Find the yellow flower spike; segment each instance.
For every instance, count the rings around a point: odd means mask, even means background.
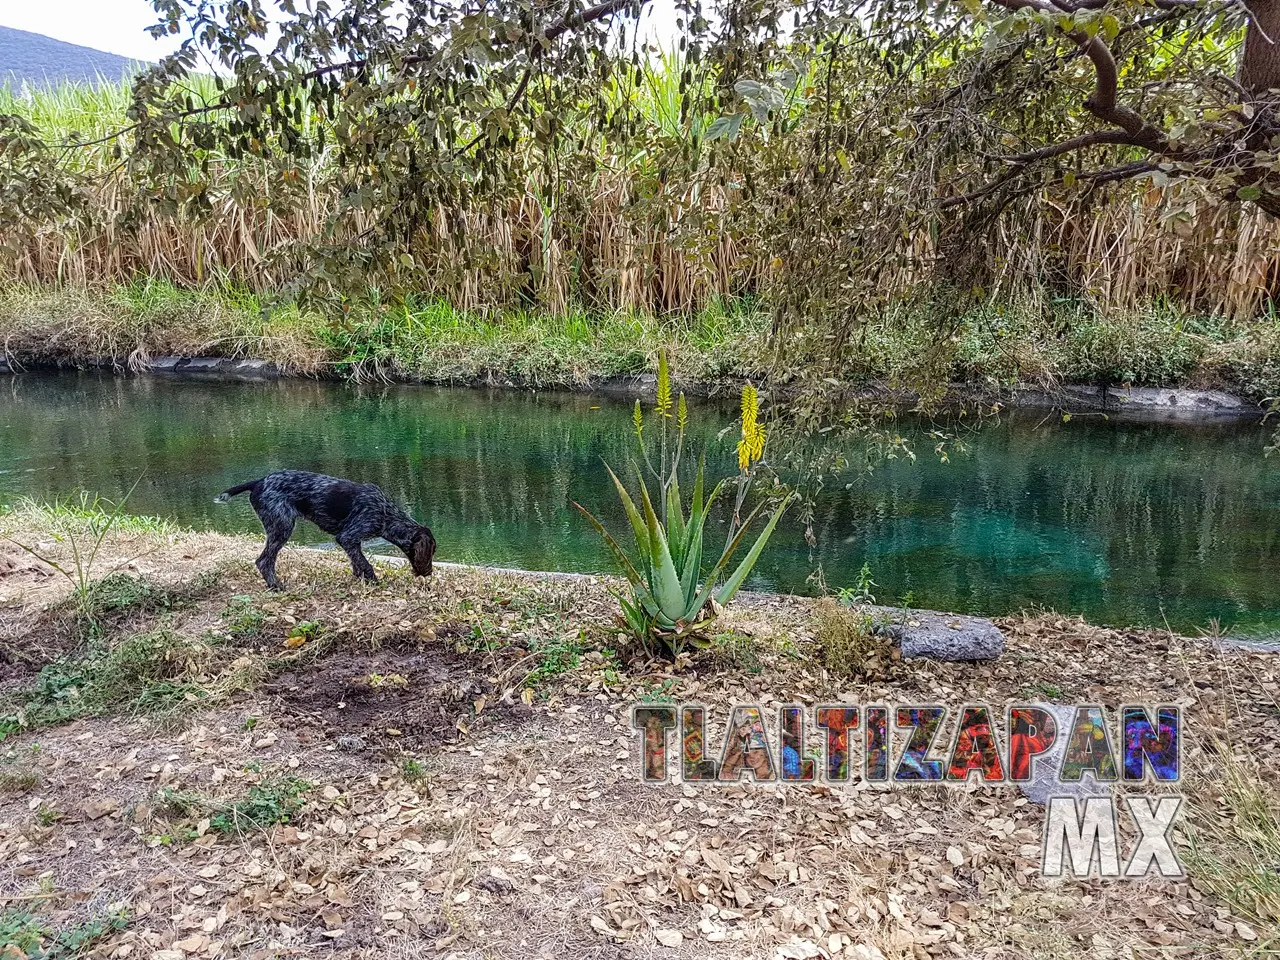
[[[686,429],[688,422],[688,413],[685,395],[682,391],[678,396],[677,417],[677,427],[682,432]]]
[[[758,460],[762,454],[764,443],[764,431],[758,422],[758,412],[759,404],[757,391],[752,384],[746,383],[743,388],[741,408],[742,414],[742,434],[738,445],[739,467],[744,471],[748,469],[753,461]]]
[[[644,423],[640,400],[636,399],[632,419],[635,433],[638,439],[642,440]]]
[[[762,460],[766,438],[765,431],[762,425],[757,423],[752,439],[751,446],[751,460],[756,461]]]
[[[656,410],[659,414],[665,417],[671,417],[671,393],[668,363],[665,348],[659,352]]]

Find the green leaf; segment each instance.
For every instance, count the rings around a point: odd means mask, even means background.
[[[682,569],[686,550],[685,537],[685,524],[682,508],[678,480],[673,476],[667,492],[667,510],[666,514],[667,530],[667,541],[671,548],[674,562],[678,569]]]
[[[1261,188],[1256,185],[1248,185],[1239,188],[1236,192],[1236,196],[1241,200],[1246,201],[1254,201],[1260,198],[1262,194]]]
[[[606,469],[613,481],[632,528],[640,558],[641,564],[645,571],[646,577],[651,578],[652,562],[652,555],[649,535],[646,525],[632,499],[619,479],[612,469],[606,463]],[[640,482],[644,488],[643,478]]]
[[[790,505],[792,497],[787,495],[769,521],[754,545],[725,583],[715,594],[717,602],[722,606],[727,605],[750,573],[780,519]]]
[[[745,115],[741,113],[736,113],[718,118],[707,128],[705,139],[709,141],[723,138],[731,141],[738,136]]]
[[[641,480],[641,489],[646,523],[650,540],[653,569],[650,587],[664,615],[674,621],[684,618],[686,609],[680,583],[666,539],[649,496],[647,486]]]

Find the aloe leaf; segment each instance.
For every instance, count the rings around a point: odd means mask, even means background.
[[[647,580],[652,580],[652,556],[650,540],[646,526],[633,500],[616,474],[606,463],[606,468],[616,487],[619,497],[632,528],[640,558],[640,562]]]
[[[664,614],[672,620],[681,619],[685,613],[684,595],[665,536],[654,509],[645,483],[641,480],[642,503],[651,544],[653,567],[651,588]]]
[[[587,509],[573,500],[573,505],[586,517],[603,539],[614,555],[629,582],[638,587],[643,587],[643,580],[621,547],[598,520]]]
[[[672,475],[670,486],[667,491],[666,529],[666,538],[672,552],[673,560],[678,570],[682,569],[684,557],[686,552],[685,535],[685,522],[682,509],[678,480]]]
[[[725,567],[744,539],[751,524],[763,508],[764,504],[760,504],[751,513],[735,535],[726,546],[724,551],[707,575],[703,587],[691,605],[694,610],[700,611],[713,594],[719,574]]]
[[[766,505],[762,502],[755,507],[739,527],[737,532],[726,544],[717,564],[718,569],[726,565],[736,551],[741,545],[751,525]]]
[[[686,526],[686,553],[694,541],[702,541],[704,537],[705,522],[715,501],[724,487],[724,481],[720,481],[712,490],[710,495],[706,500],[705,504],[699,503],[697,495],[698,491],[695,487],[695,499],[691,509],[689,522]]]
[[[700,533],[696,538],[691,538],[689,550],[685,557],[685,564],[681,579],[681,585],[686,607],[692,615],[696,615],[697,610],[692,607],[698,585],[703,552],[703,545]]]
[[[780,519],[791,503],[791,497],[787,496],[779,506],[750,550],[727,580],[714,595],[721,606],[727,605],[750,573]]]

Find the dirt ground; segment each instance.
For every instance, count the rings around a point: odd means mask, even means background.
[[[182,957],[735,958],[771,957],[992,958],[1259,956],[1275,952],[1280,848],[1239,829],[1245,796],[1273,803],[1280,778],[1280,654],[1218,649],[1206,639],[1102,629],[1048,614],[1003,619],[1008,651],[986,665],[904,661],[882,649],[849,675],[824,666],[814,601],[745,596],[716,625],[713,647],[676,663],[648,660],[621,646],[607,581],[442,567],[429,582],[389,567],[376,587],[354,583],[339,558],[289,547],[279,565],[291,593],[267,594],[253,572],[254,542],[203,533],[116,535],[102,552],[97,574],[117,568],[143,597],[86,615],[73,606],[67,580],[8,541],[0,544],[0,712],[20,717],[0,743],[0,914],[9,956]],[[1187,880],[1048,880],[1039,875],[1043,810],[1012,787],[898,788],[641,782],[640,739],[630,726],[630,708],[642,700],[705,703],[716,745],[731,703],[910,703],[1180,703],[1189,719],[1184,744],[1186,813],[1176,833]],[[131,668],[123,656],[100,679],[56,687],[50,673],[141,636],[166,638],[139,696],[84,710],[93,682],[116,689]],[[279,796],[280,784],[300,785],[296,805],[274,823],[224,823],[245,797]],[[61,557],[67,546],[12,515],[0,534]],[[43,689],[67,719],[36,724],[31,691]],[[1249,814],[1275,828],[1275,808]]]

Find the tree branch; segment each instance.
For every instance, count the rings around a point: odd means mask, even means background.
[[[1167,135],[1160,129],[1148,123],[1131,108],[1119,102],[1118,95],[1119,70],[1113,52],[1098,35],[1090,35],[1082,30],[1063,30],[1064,35],[1075,43],[1080,50],[1093,64],[1096,78],[1094,91],[1084,105],[1097,118],[1120,128],[1129,138],[1129,144],[1164,154],[1169,148]],[[1013,11],[1028,9],[1051,14],[1072,13],[1071,0],[993,0],[999,5]]]
[[[1126,130],[1109,130],[1086,134],[1064,141],[1021,153],[999,157],[1002,161],[1013,164],[1024,165],[1051,158],[1095,145],[1119,145],[1142,146]]]
[[[544,28],[540,36],[540,42],[551,42],[570,31],[612,15],[631,5],[643,6],[650,0],[607,0],[581,12],[571,12]],[[346,61],[317,68],[302,75],[301,80],[312,80],[340,71],[367,67],[368,59]],[[413,65],[433,59],[437,54],[408,56],[401,62],[405,65]]]

